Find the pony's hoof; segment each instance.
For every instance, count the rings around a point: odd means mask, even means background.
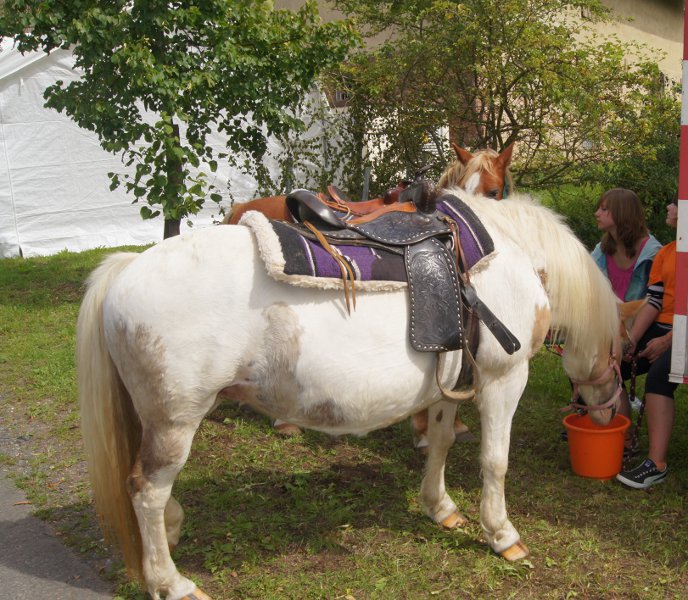
[[[523,559],[529,555],[529,551],[527,546],[520,540],[513,545],[500,553],[500,555],[510,562],[514,562]]]
[[[447,529],[453,529],[458,527],[462,527],[467,524],[467,519],[457,511],[455,511],[439,523],[441,526]]]
[[[413,437],[413,443],[414,447],[424,454],[427,454],[429,445],[426,433],[422,433]]]
[[[454,423],[455,442],[467,442],[474,441],[478,438],[471,432],[467,425],[461,421],[457,419]]]
[[[469,429],[467,425],[461,421],[457,419],[454,423],[454,431],[457,436],[461,434],[469,432]]]
[[[465,431],[457,432],[455,434],[455,442],[461,443],[462,442],[471,442],[476,441],[476,437],[470,430],[466,429]]]
[[[294,436],[302,433],[302,430],[298,426],[291,423],[279,421],[275,421],[274,426],[275,430],[281,435],[286,436]]]
[[[194,592],[183,597],[181,600],[212,600],[211,597],[206,594],[197,587]]]

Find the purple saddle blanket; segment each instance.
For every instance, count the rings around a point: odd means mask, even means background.
[[[270,221],[272,227],[280,242],[285,262],[283,271],[285,275],[302,275],[316,277],[341,278],[341,270],[339,265],[331,255],[316,241],[304,237],[291,226],[279,221]],[[332,244],[351,267],[357,281],[408,281],[403,254],[375,246]],[[462,267],[467,271],[494,250],[492,239],[473,211],[457,197],[452,195],[444,195],[437,201],[437,210],[454,220],[458,226],[460,240],[466,264]]]

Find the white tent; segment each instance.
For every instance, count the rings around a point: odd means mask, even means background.
[[[58,80],[69,81],[80,76],[73,68],[73,59],[70,52],[58,49],[50,54],[39,52],[22,55],[13,48],[10,40],[3,40],[0,52],[0,203],[0,257],[49,255],[64,250],[77,251],[98,247],[147,244],[162,239],[163,222],[161,217],[145,221],[140,217],[138,204],[132,205],[133,198],[121,187],[111,192],[107,172],[127,173],[120,157],[104,152],[94,134],[80,128],[66,115],[44,107],[43,91]],[[235,199],[243,201],[256,196],[256,180],[221,165],[213,176],[217,191],[225,196],[222,203],[225,207],[230,204],[227,183],[231,179],[231,192]],[[193,217],[194,227],[210,225],[218,215],[218,204],[208,200],[200,214]],[[280,148],[272,142],[273,155]],[[182,222],[182,233],[188,228]]]

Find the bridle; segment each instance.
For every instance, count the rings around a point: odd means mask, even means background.
[[[620,368],[615,356],[612,352],[609,357],[608,365],[601,375],[592,380],[571,380],[573,387],[573,394],[570,403],[562,410],[576,410],[580,412],[587,411],[597,411],[611,408],[612,412],[612,418],[615,416],[619,405],[620,396],[623,389],[623,380],[621,375]],[[579,386],[584,385],[596,386],[606,383],[612,376],[616,377],[617,386],[610,399],[601,404],[591,406],[576,401],[580,398]]]

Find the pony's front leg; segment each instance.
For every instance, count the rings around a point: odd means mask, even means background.
[[[147,589],[153,600],[159,600],[162,593],[167,600],[199,600],[209,598],[195,584],[178,572],[170,554],[170,546],[177,542],[182,515],[181,506],[170,496],[174,481],[186,461],[197,426],[163,425],[144,425],[140,449],[127,483],[132,503],[138,520],[142,545],[142,569]]]
[[[440,401],[428,409],[428,448],[425,472],[421,485],[420,501],[427,515],[435,521],[445,527],[452,528],[465,524],[466,520],[458,511],[457,507],[446,491],[445,484],[444,472],[448,451],[455,441],[454,420],[457,408],[454,402]]]
[[[520,535],[509,520],[507,515],[504,490],[508,461],[511,427],[513,416],[527,379],[527,364],[515,367],[507,376],[490,381],[483,386],[476,398],[480,413],[482,437],[481,442],[481,464],[483,480],[483,486],[481,502],[481,524],[487,541],[493,550],[512,562],[528,556],[528,549],[520,540]]]

